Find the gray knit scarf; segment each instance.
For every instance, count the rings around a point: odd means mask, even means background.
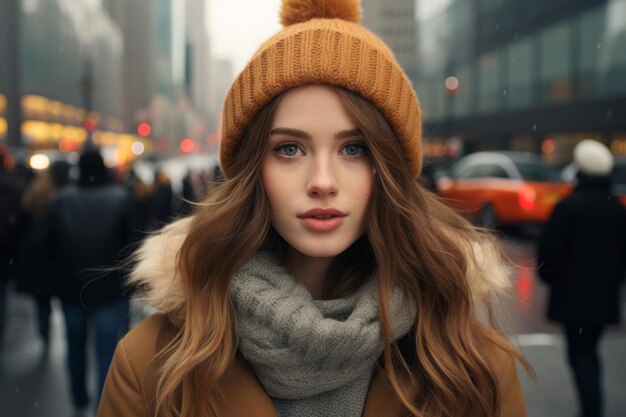
[[[361,416],[366,396],[376,363],[383,350],[383,342],[377,308],[377,279],[371,279],[348,298],[322,301],[313,299],[307,289],[296,282],[270,253],[259,252],[252,256],[235,275],[231,283],[231,294],[237,312],[239,349],[272,400],[279,416],[302,417],[325,416]],[[393,335],[396,340],[408,333],[415,320],[415,309],[412,303],[406,301],[401,290],[395,289],[390,302]]]

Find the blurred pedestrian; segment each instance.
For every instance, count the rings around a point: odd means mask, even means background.
[[[18,271],[17,290],[30,294],[35,298],[37,314],[37,328],[44,347],[44,353],[48,351],[51,308],[51,300],[54,290],[54,284],[58,279],[50,274],[54,271],[43,260],[46,249],[40,235],[42,228],[43,214],[49,202],[58,190],[69,183],[71,166],[68,161],[59,160],[53,162],[48,170],[40,171],[29,183],[22,194],[21,203],[22,216],[24,224],[18,259]]]
[[[206,184],[207,184],[204,191],[203,198],[213,193],[214,190],[224,181],[224,177],[218,164],[213,167],[212,171],[207,171],[209,179]]]
[[[225,181],[197,206],[194,215],[171,224],[147,239],[139,250],[133,278],[160,313],[143,321],[120,342],[110,369],[99,410],[99,416],[362,416],[526,416],[515,360],[523,357],[490,325],[479,320],[475,310],[507,283],[493,237],[475,228],[415,181],[421,170],[420,108],[410,80],[382,40],[359,24],[361,12],[358,0],[284,0],[281,13],[285,28],[262,45],[233,84],[225,99],[220,157]]]
[[[177,210],[178,214],[182,217],[187,215],[192,212],[192,204],[198,201],[197,190],[199,179],[196,173],[192,170],[188,169],[185,175],[182,180],[182,195],[180,196],[179,209]]]
[[[172,220],[173,212],[172,206],[173,200],[173,192],[170,178],[163,170],[157,170],[154,175],[153,192],[151,197],[147,215],[147,231],[153,231],[158,230]]]
[[[131,238],[132,242],[140,242],[149,232],[148,228],[149,214],[154,192],[154,187],[146,182],[132,169],[130,169],[126,178],[125,183],[129,190],[132,197],[131,224],[132,231]]]
[[[89,329],[94,329],[97,371],[98,392],[94,399],[97,404],[102,386],[116,343],[126,330],[128,309],[128,301],[122,287],[122,271],[117,267],[121,252],[129,242],[131,201],[127,188],[112,181],[98,149],[86,149],[79,159],[80,176],[77,185],[69,185],[60,190],[49,204],[43,226],[45,241],[49,247],[55,275],[59,279],[55,285],[57,294],[61,301],[66,324],[67,354],[73,403],[78,416],[88,413],[89,397],[87,390],[87,338]]]
[[[607,325],[619,323],[620,317],[619,287],[626,271],[626,210],[611,193],[610,175],[614,164],[612,153],[602,144],[592,140],[584,140],[577,145],[574,151],[574,161],[578,169],[578,182],[572,194],[557,204],[545,228],[538,246],[538,261],[540,277],[549,285],[550,291],[547,314],[548,318],[563,325],[566,337],[568,360],[574,377],[583,417],[599,417],[603,415],[602,368],[597,347]]]
[[[8,282],[14,271],[17,243],[19,239],[21,228],[20,207],[19,209],[21,189],[18,178],[10,172],[7,167],[10,156],[6,148],[0,146],[0,347],[3,345],[6,320],[7,306],[7,288]]]

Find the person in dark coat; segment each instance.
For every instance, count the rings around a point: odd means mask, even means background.
[[[39,172],[29,183],[22,194],[21,201],[21,207],[23,222],[23,229],[18,256],[18,270],[17,289],[34,297],[36,302],[38,331],[44,346],[44,354],[48,352],[49,347],[51,304],[55,277],[51,276],[49,266],[42,261],[42,253],[45,249],[38,238],[43,215],[48,203],[60,188],[68,184],[71,166],[68,161],[59,160],[53,162],[48,170]]]
[[[197,191],[199,179],[196,173],[189,168],[182,180],[182,194],[180,199],[179,208],[179,214],[181,217],[189,214],[192,212],[193,208],[192,204],[198,202],[198,195]]]
[[[148,231],[154,231],[158,230],[172,220],[173,213],[172,208],[173,192],[170,177],[163,171],[159,170],[155,172],[153,186],[154,190],[148,210],[147,216],[147,222],[146,226]]]
[[[87,361],[86,342],[89,327],[94,329],[97,369],[98,393],[93,404],[97,404],[106,373],[117,342],[127,329],[128,301],[123,289],[123,273],[119,265],[124,250],[130,242],[131,197],[126,186],[112,182],[99,152],[94,149],[88,149],[81,155],[79,163],[80,173],[78,184],[66,186],[57,193],[48,206],[43,229],[46,242],[49,248],[54,274],[58,279],[55,286],[56,293],[61,301],[65,318],[68,349],[68,361],[73,402],[78,414],[85,413],[89,406],[86,382]]]
[[[154,192],[154,188],[142,180],[135,171],[131,169],[126,179],[125,184],[131,194],[132,204],[132,211],[131,224],[132,230],[131,239],[133,243],[137,243],[144,239],[148,232],[148,226],[149,214]]]
[[[21,188],[17,177],[6,168],[5,163],[10,157],[8,153],[4,148],[0,147],[0,346],[3,341],[6,318],[6,309],[7,287],[9,279],[14,271],[14,261],[16,254],[16,243],[20,234],[21,224],[21,219],[19,208]]]
[[[613,157],[605,146],[596,141],[584,140],[575,147],[574,160],[578,168],[578,183],[572,194],[557,204],[545,228],[538,246],[538,261],[540,278],[550,286],[547,317],[564,326],[567,343],[569,365],[572,369],[584,417],[597,417],[603,414],[603,404],[601,384],[601,365],[597,350],[600,339],[607,325],[619,323],[620,317],[619,289],[626,269],[626,210],[610,192],[610,176],[613,166]]]

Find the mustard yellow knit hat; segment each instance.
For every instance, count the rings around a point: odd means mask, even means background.
[[[283,0],[281,14],[283,29],[261,45],[231,86],[224,103],[220,156],[222,169],[227,179],[235,174],[231,168],[233,159],[237,157],[238,145],[247,127],[258,111],[274,97],[294,87],[310,84],[324,84],[342,87],[370,100],[385,116],[407,151],[407,159],[412,173],[416,178],[421,170],[421,128],[420,111],[416,95],[408,78],[385,43],[375,35],[359,24],[361,20],[360,0]]]

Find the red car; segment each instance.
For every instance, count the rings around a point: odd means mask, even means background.
[[[543,162],[537,155],[517,152],[478,152],[467,156],[456,162],[445,175],[440,175],[436,182],[437,192],[449,205],[485,227],[493,228],[499,225],[541,224],[547,221],[556,203],[571,192],[573,186],[562,179],[559,171]]]

